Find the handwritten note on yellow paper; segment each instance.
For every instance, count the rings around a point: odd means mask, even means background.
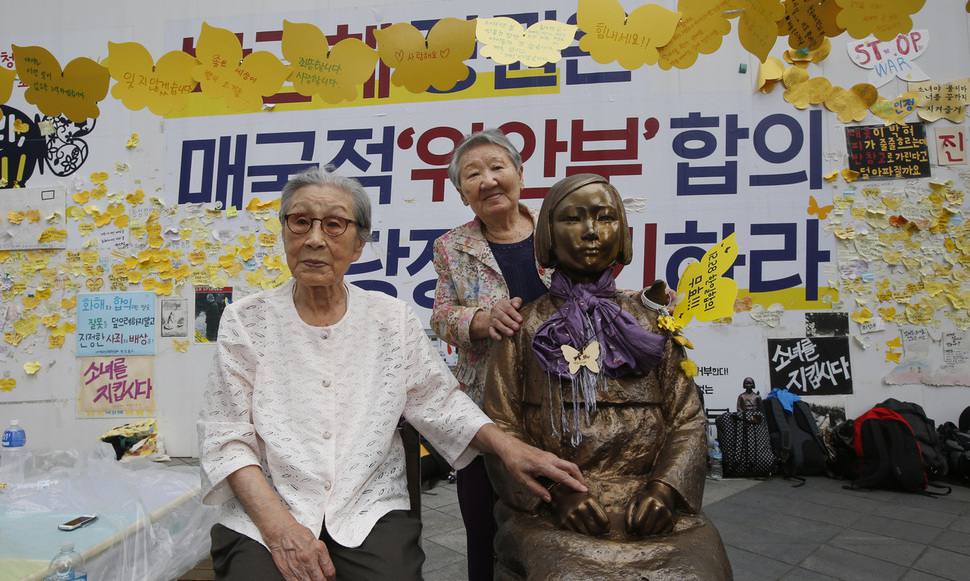
[[[173,349],[177,352],[182,353],[186,353],[188,349],[190,341],[187,339],[173,339],[172,342]]]
[[[734,280],[722,276],[734,263],[738,255],[738,248],[735,235],[733,233],[707,251],[699,262],[690,264],[685,270],[679,282],[677,291],[680,298],[672,316],[684,327],[694,318],[700,321],[709,321],[732,316],[738,289]]]
[[[476,25],[476,36],[480,44],[479,54],[500,64],[507,65],[518,61],[529,67],[538,67],[550,63],[557,63],[561,58],[561,51],[572,43],[577,27],[553,20],[543,20],[527,28],[508,16],[494,18],[478,18]]]
[[[738,25],[738,33],[742,46],[751,53],[758,57],[761,62],[765,62],[778,37],[778,29],[777,22],[785,16],[785,8],[779,0],[730,0],[730,9],[739,10],[740,17]]]
[[[853,37],[859,39],[865,38],[871,34],[880,40],[887,41],[894,39],[898,34],[909,32],[912,27],[911,15],[919,11],[925,5],[925,0],[834,0],[842,8],[837,17],[837,24],[843,28]]]
[[[917,91],[908,91],[892,99],[888,99],[880,97],[874,104],[870,106],[870,111],[875,115],[884,121],[886,125],[897,124],[903,124],[907,116],[909,115],[925,102],[924,96]]]
[[[376,30],[374,34],[378,41],[378,50],[382,61],[393,70],[391,80],[392,84],[403,87],[413,93],[421,93],[432,87],[440,91],[450,90],[470,74],[464,61],[472,56],[475,48],[475,22],[451,18],[443,18],[436,23],[426,37],[410,23],[397,23],[383,29]]]
[[[46,244],[46,243],[61,242],[66,240],[68,231],[54,227],[48,227],[42,232],[38,238],[38,242]]]
[[[922,97],[922,104],[918,105],[918,114],[922,119],[932,122],[944,118],[956,123],[962,123],[965,118],[965,108],[970,102],[970,77],[960,80],[944,83],[940,83],[932,81],[909,83],[909,90],[918,92]]]
[[[841,9],[834,0],[784,0],[785,16],[778,21],[779,33],[788,36],[789,46],[794,49],[816,49],[826,37],[837,37],[843,30],[837,22],[837,15]]]
[[[188,95],[194,91],[198,83],[192,78],[192,70],[196,62],[191,55],[182,51],[171,51],[163,55],[156,63],[147,49],[136,42],[115,43],[108,42],[108,57],[105,63],[112,78],[116,81],[111,92],[113,97],[123,103],[128,109],[137,111],[147,107],[154,114],[164,116],[182,109],[187,102]]]
[[[0,391],[5,392],[11,392],[16,386],[17,383],[15,378],[4,377],[6,378],[0,378]]]
[[[14,80],[16,76],[16,71],[2,67],[0,67],[0,104],[6,103],[9,99],[12,93]]]
[[[62,114],[78,124],[89,118],[97,118],[100,113],[97,103],[107,95],[109,80],[108,70],[87,57],[80,57],[70,61],[63,70],[55,57],[43,47],[35,46],[23,47],[13,45],[14,59],[19,80],[29,86],[24,96],[27,102],[36,105],[40,111],[46,115],[54,117]]]
[[[599,63],[618,61],[625,69],[635,69],[645,64],[656,64],[659,58],[658,47],[665,45],[673,38],[680,14],[654,4],[644,4],[636,8],[628,16],[618,0],[580,0],[577,11],[577,24],[585,34],[580,40],[580,48],[588,52]]]
[[[357,38],[345,38],[331,48],[324,33],[315,25],[307,23],[297,23],[283,20],[282,53],[290,64],[289,78],[298,93],[308,96],[319,95],[326,103],[336,103],[355,100],[360,86],[373,75],[378,59],[377,52]]]
[[[869,107],[875,103],[878,97],[878,92],[875,86],[867,83],[859,83],[848,89],[840,87],[834,87],[825,98],[824,103],[825,107],[836,114],[842,123],[846,123],[863,121],[869,115]]]
[[[674,67],[684,69],[692,66],[700,54],[711,54],[719,48],[723,37],[731,31],[731,25],[725,13],[730,7],[729,0],[679,0],[678,7],[681,17],[671,40],[659,49],[659,64],[662,69],[668,70]]]
[[[287,67],[272,53],[265,51],[255,51],[243,58],[243,51],[238,37],[230,30],[211,26],[203,22],[196,49],[197,64],[193,70],[193,77],[200,82],[203,93],[224,101],[230,111],[241,113],[261,110],[263,97],[275,94],[280,88],[288,73]]]

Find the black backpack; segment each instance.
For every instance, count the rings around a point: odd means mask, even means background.
[[[938,428],[938,432],[943,450],[947,460],[950,476],[970,481],[970,431],[961,431],[953,422],[946,422]]]
[[[937,496],[950,493],[949,489],[944,493],[925,492],[928,485],[927,472],[919,443],[912,428],[901,414],[879,404],[856,419],[854,423],[855,433],[854,443],[857,454],[861,460],[859,475],[847,488],[871,488],[896,489],[908,492],[920,492],[932,496]]]
[[[716,418],[717,437],[722,454],[722,468],[724,477],[769,477],[775,472],[776,460],[772,450],[767,424],[762,413],[758,411],[741,411],[722,414]]]
[[[927,417],[922,407],[915,403],[905,402],[890,398],[877,406],[887,408],[899,414],[911,428],[912,432],[919,444],[922,460],[926,472],[930,479],[946,476],[948,470],[947,461],[936,429],[935,422]]]
[[[830,466],[835,476],[848,480],[855,480],[859,475],[859,460],[854,447],[854,420],[846,420],[838,424],[832,431],[832,445],[834,457]]]
[[[829,455],[826,447],[819,433],[817,424],[809,406],[805,402],[799,401],[793,403],[793,413],[787,413],[778,398],[766,398],[763,403],[773,452],[778,459],[783,473],[787,478],[794,477],[799,480],[798,476],[825,474]]]

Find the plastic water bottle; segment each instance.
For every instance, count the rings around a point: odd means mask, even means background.
[[[723,478],[722,463],[722,454],[717,441],[713,440],[712,444],[709,449],[710,465],[710,470],[709,477],[714,480],[719,480]]]
[[[64,543],[61,548],[60,551],[51,561],[45,581],[87,581],[87,574],[84,560],[81,554],[74,550],[74,543]]]
[[[26,444],[26,435],[24,430],[19,424],[19,420],[14,419],[2,434],[2,454],[0,454],[0,463],[3,469],[4,479],[16,483],[22,483],[24,474],[24,448]]]

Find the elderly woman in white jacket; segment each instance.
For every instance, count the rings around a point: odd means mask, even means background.
[[[222,517],[212,531],[214,568],[218,579],[420,579],[424,556],[419,545],[421,522],[409,516],[403,448],[395,426],[403,415],[458,469],[480,452],[498,455],[511,473],[545,501],[550,494],[536,478],[547,478],[583,491],[582,477],[576,465],[520,442],[499,430],[463,392],[428,340],[419,321],[406,304],[388,296],[346,285],[343,276],[370,237],[370,202],[357,181],[313,169],[294,177],[283,189],[280,214],[285,255],[294,279],[278,288],[248,296],[227,307],[221,322],[217,350],[199,425],[204,502],[222,505]]]

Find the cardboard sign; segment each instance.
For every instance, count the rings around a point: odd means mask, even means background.
[[[848,337],[814,337],[803,338],[768,339],[769,373],[772,387],[784,387],[793,393],[801,395],[852,394],[852,379]]]
[[[850,169],[859,173],[861,179],[907,179],[931,176],[925,127],[920,123],[845,127]]]
[[[154,357],[125,357],[103,357],[79,358],[80,388],[77,399],[77,418],[154,415],[156,406],[154,395]]]

